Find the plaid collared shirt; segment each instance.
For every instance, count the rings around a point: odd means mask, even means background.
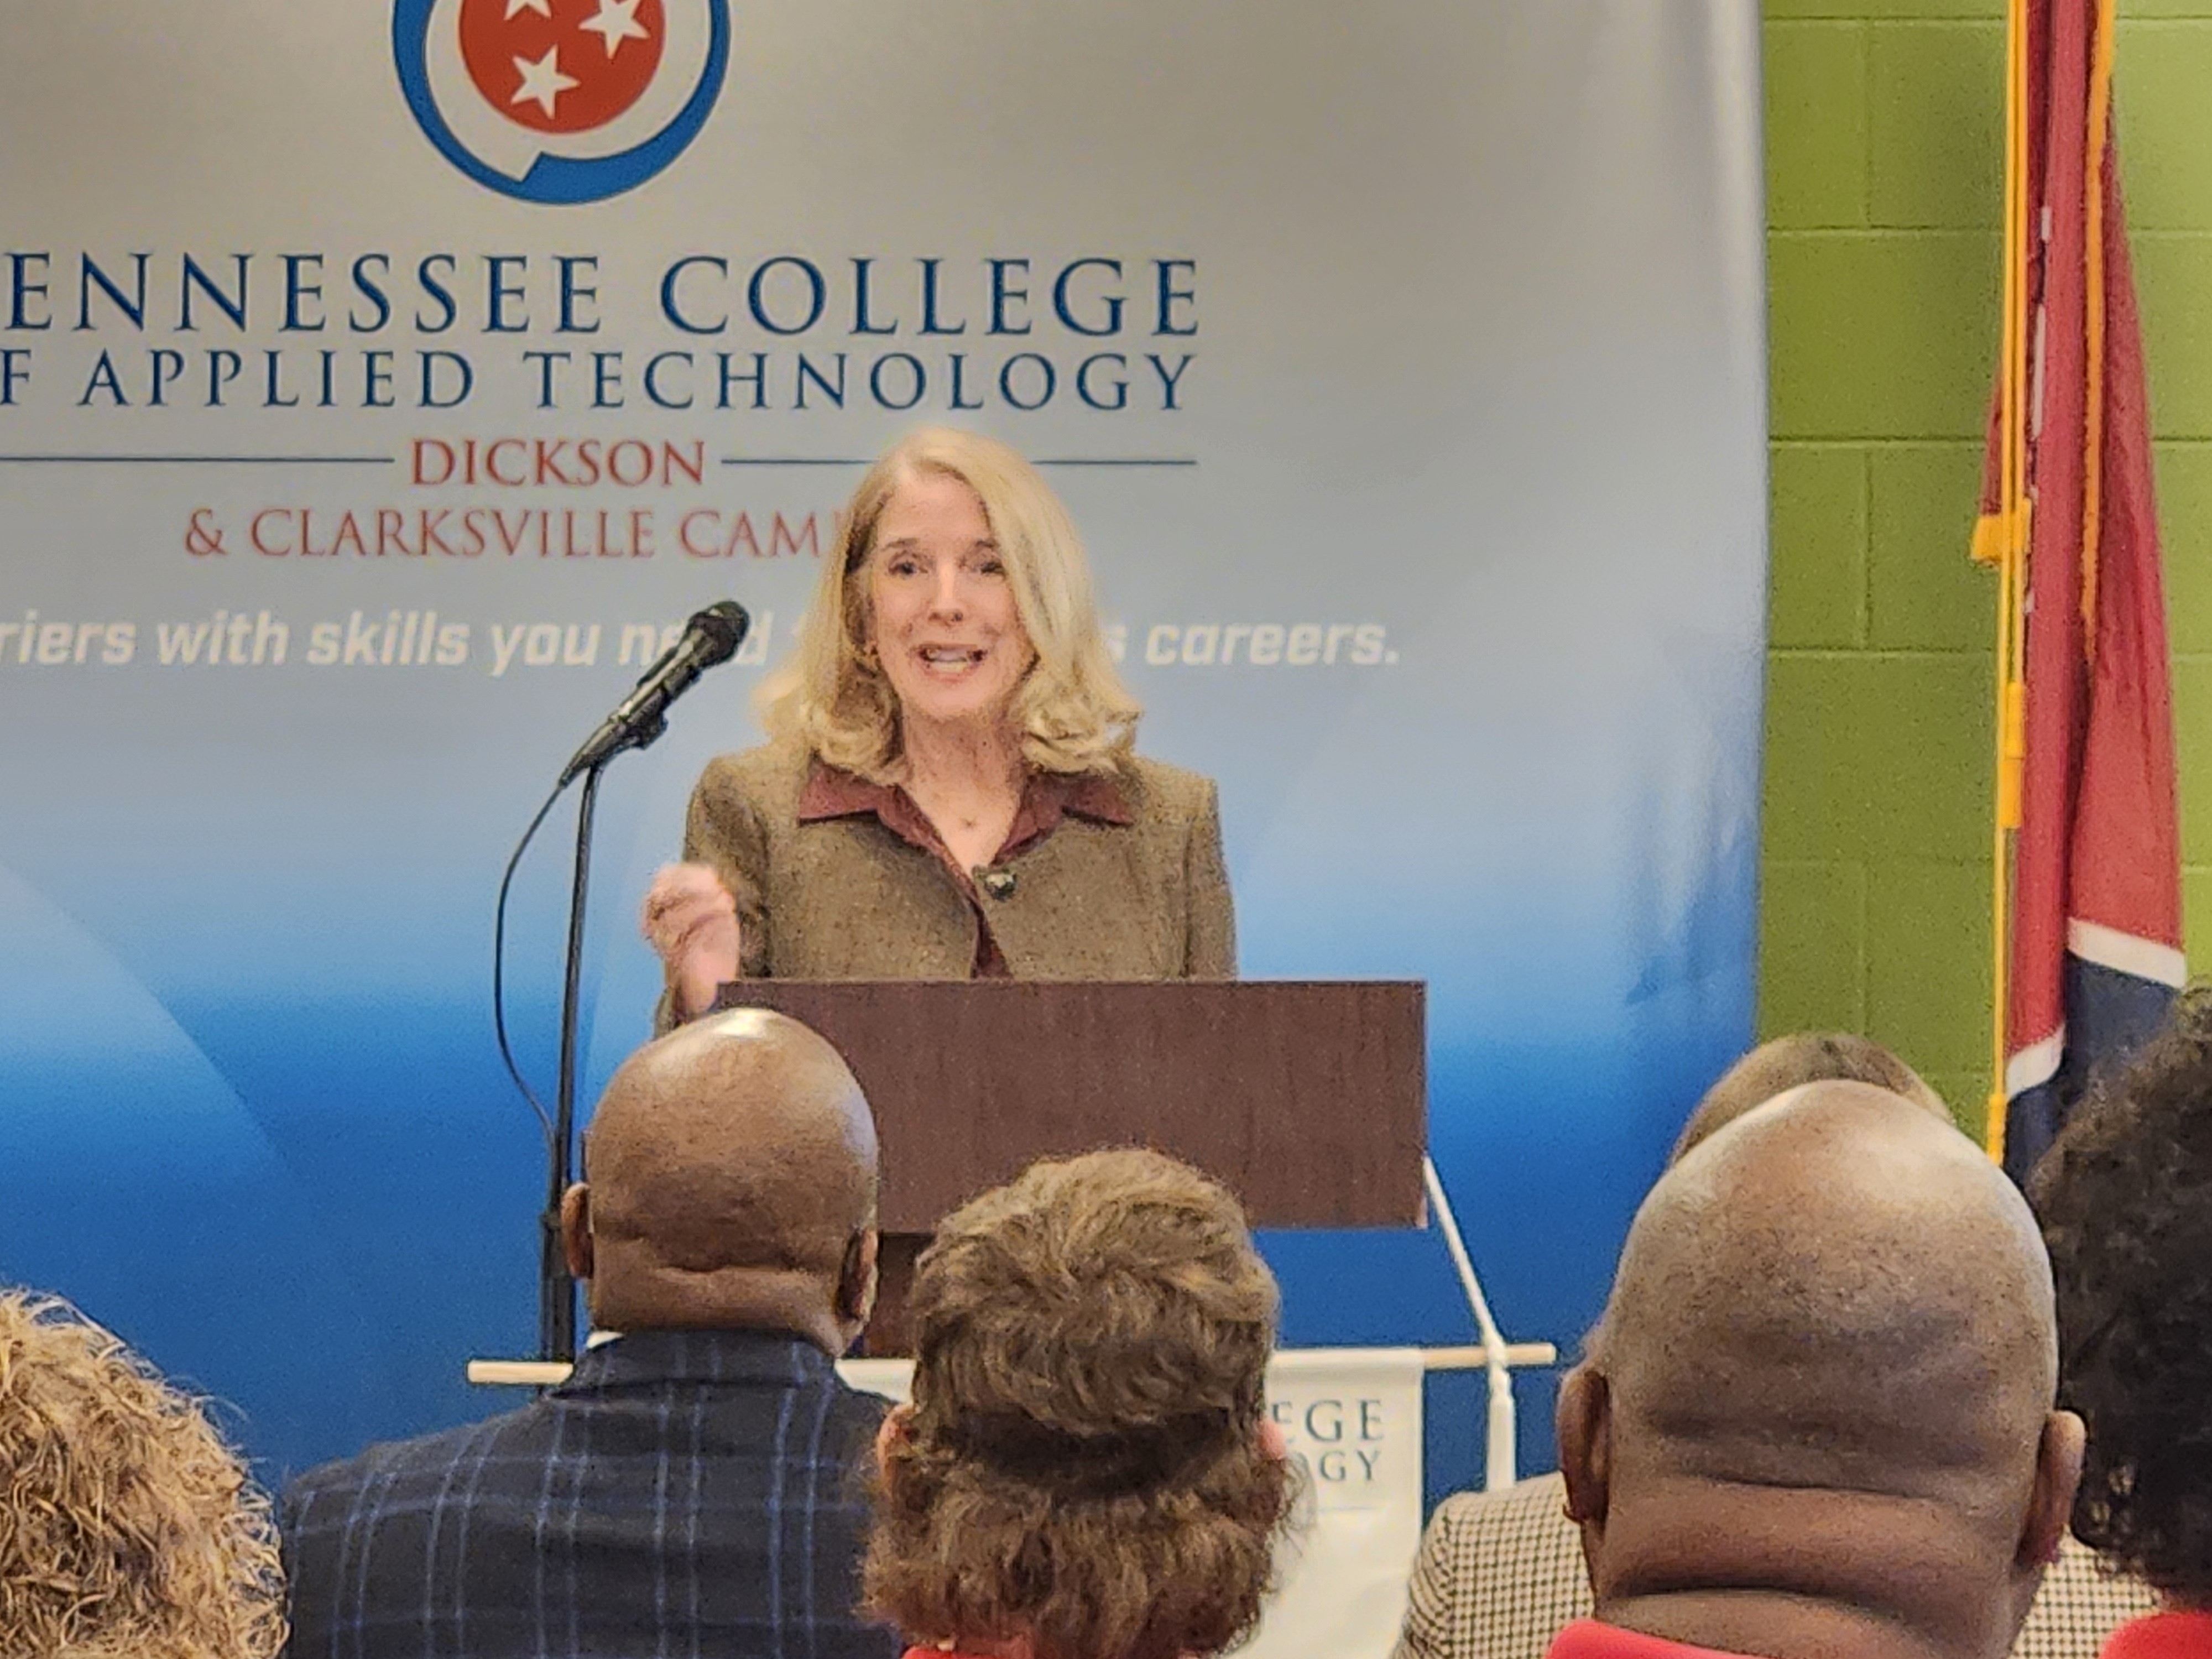
[[[570,1381],[521,1410],[444,1433],[380,1447],[303,1474],[285,1493],[282,1525],[292,1601],[291,1659],[631,1659],[631,1656],[743,1656],[744,1659],[893,1659],[902,1645],[886,1627],[860,1622],[854,1610],[867,1516],[860,1473],[885,1403],[846,1387],[817,1347],[781,1334],[720,1332],[639,1332],[586,1352]]]

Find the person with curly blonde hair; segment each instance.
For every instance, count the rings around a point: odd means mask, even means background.
[[[712,762],[692,795],[683,863],[659,872],[643,904],[643,931],[665,964],[662,1029],[711,1006],[721,984],[740,977],[1170,979],[1234,975],[1233,923],[1213,783],[1133,752],[1139,708],[1121,684],[1099,623],[1082,544],[1068,514],[1034,467],[1008,447],[972,432],[928,428],[895,445],[860,481],[793,655],[762,690],[769,744]]]
[[[1161,1154],[1126,1149],[1040,1164],[947,1218],[921,1262],[909,1308],[915,1352],[912,1401],[889,1417],[878,1443],[881,1484],[864,1579],[870,1607],[930,1650],[1055,1659],[1176,1659],[1224,1650],[1253,1630],[1292,1508],[1297,1478],[1262,1402],[1264,1371],[1275,1340],[1278,1296],[1234,1198],[1206,1176]]]
[[[285,1632],[278,1546],[269,1504],[196,1401],[173,1388],[113,1336],[56,1298],[0,1289],[0,1651],[15,1659],[266,1659],[281,1647]]]

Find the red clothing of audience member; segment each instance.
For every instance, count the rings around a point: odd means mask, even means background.
[[[1585,1619],[1575,1621],[1562,1629],[1548,1648],[1547,1659],[1741,1659],[1716,1650],[1674,1642]],[[916,1659],[911,1652],[906,1659]]]
[[[2206,1659],[2212,1655],[2212,1613],[2184,1611],[2162,1612],[2128,1623],[2114,1633],[2102,1650],[2100,1659]]]

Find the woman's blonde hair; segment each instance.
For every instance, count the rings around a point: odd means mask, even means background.
[[[1028,764],[1040,770],[1066,774],[1115,771],[1129,752],[1140,709],[1121,683],[1098,623],[1090,573],[1079,537],[1064,507],[1034,467],[1009,447],[976,433],[927,427],[899,441],[872,466],[847,506],[796,648],[761,688],[761,713],[771,736],[797,738],[823,762],[876,782],[895,781],[901,753],[896,696],[868,647],[868,598],[864,574],[882,514],[900,483],[921,472],[958,478],[980,497],[1006,568],[1018,615],[1036,659],[1016,690],[1009,714]]]
[[[1235,1200],[1212,1181],[1159,1153],[1120,1150],[1042,1164],[947,1218],[920,1261],[908,1305],[915,1358],[911,1413],[884,1444],[881,1489],[864,1577],[868,1606],[915,1640],[1027,1641],[1038,1659],[1170,1659],[1228,1648],[1254,1627],[1297,1486],[1291,1466],[1261,1445],[1264,1372],[1275,1338],[1278,1294]]]
[[[109,1334],[56,1300],[0,1291],[0,1652],[108,1659],[264,1659],[277,1651],[285,1636],[283,1587],[270,1507],[195,1401],[174,1389]]]

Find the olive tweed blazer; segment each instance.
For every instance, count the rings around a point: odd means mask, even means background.
[[[872,814],[800,820],[799,803],[814,765],[804,747],[785,741],[713,760],[690,799],[684,856],[714,867],[736,899],[745,975],[806,979],[967,979],[977,957],[980,903],[1012,977],[1131,981],[1235,976],[1233,912],[1222,850],[1216,787],[1208,778],[1160,763],[1133,757],[1115,777],[1131,821],[1117,824],[1069,811],[1052,832],[998,866],[1013,872],[1012,891],[976,899],[940,857],[903,839]]]

